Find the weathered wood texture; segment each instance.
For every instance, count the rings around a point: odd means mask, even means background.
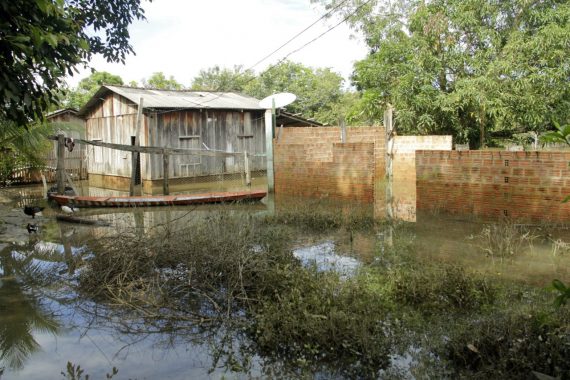
[[[145,114],[141,130],[140,146],[191,149],[207,149],[234,152],[248,151],[251,159],[250,170],[265,170],[265,158],[253,156],[265,153],[263,112],[207,110],[166,110]],[[110,94],[86,118],[86,139],[109,143],[129,145],[130,139],[136,132],[136,121],[137,105],[116,94]],[[169,161],[169,178],[194,177],[198,176],[242,172],[244,167],[241,157],[237,158],[233,156],[221,157],[217,155],[208,156],[188,154],[172,154]],[[116,176],[129,177],[131,173],[131,153],[104,147],[90,146],[88,150],[89,166],[89,173]],[[141,153],[141,176],[143,180],[159,179],[163,178],[163,160],[161,152],[157,154]]]
[[[61,132],[67,137],[78,139],[85,137],[85,121],[70,112],[66,112],[57,115],[48,117],[48,121],[60,132]],[[66,151],[65,156],[65,165],[66,171],[73,179],[78,180],[87,179],[88,175],[87,170],[87,162],[86,158],[87,150],[86,146],[77,144],[72,152]],[[55,181],[55,175],[49,172],[57,167],[57,152],[58,146],[57,141],[53,141],[51,150],[47,153],[46,164],[47,169],[45,173],[47,180],[51,182]]]
[[[264,125],[261,113],[245,111],[195,110],[184,110],[174,112],[156,113],[150,116],[151,120],[149,131],[149,146],[190,149],[207,149],[231,152],[247,152],[253,154],[260,154],[265,152],[264,141]],[[169,178],[190,177],[215,174],[236,173],[243,171],[243,164],[240,158],[230,156],[225,158],[190,155],[173,155],[170,160],[169,171]],[[163,178],[163,172],[162,157],[151,157],[151,165],[152,179]],[[254,170],[265,169],[265,161],[263,157],[251,157],[250,168]]]
[[[136,105],[116,94],[111,94],[105,98],[99,106],[93,109],[91,113],[86,116],[86,139],[111,143],[130,145],[131,136],[134,136],[136,129],[136,115],[137,109]],[[90,146],[87,153],[89,165],[89,173],[115,176],[130,177],[131,173],[131,154],[127,152],[102,147]],[[141,156],[141,174],[143,178],[149,176],[148,168]],[[145,137],[142,133],[141,141],[141,145],[145,145]]]

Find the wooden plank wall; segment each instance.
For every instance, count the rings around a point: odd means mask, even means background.
[[[246,150],[251,154],[260,154],[265,152],[264,137],[265,133],[263,116],[263,112],[208,110],[186,110],[179,111],[150,114],[149,145],[154,146],[182,148],[220,150],[230,152],[242,152]],[[169,178],[176,178],[227,173],[236,173],[243,170],[243,159],[231,157],[224,158],[184,155],[172,156],[169,171]],[[153,179],[162,178],[162,156],[150,157],[150,165]],[[265,159],[261,157],[254,157],[250,165],[251,170],[265,170]]]
[[[99,106],[93,109],[91,113],[86,116],[86,138],[89,140],[99,140],[110,143],[127,144],[131,144],[131,136],[135,134],[137,105],[116,94],[109,94]],[[131,166],[130,153],[106,148],[90,146],[87,149],[87,154],[89,165],[89,173],[130,177],[131,173]],[[146,172],[147,166],[143,164],[141,167],[142,174]],[[141,131],[141,145],[145,143],[144,135]],[[146,176],[143,174],[143,178],[148,178],[150,174]]]
[[[265,151],[263,111],[186,110],[158,112],[145,115],[141,135],[141,145],[182,148],[209,149],[233,152],[242,152],[246,150],[251,154],[263,154]],[[88,140],[100,140],[104,142],[123,144],[130,144],[131,136],[135,134],[137,105],[116,94],[109,94],[86,118],[86,135]],[[205,175],[241,172],[244,159],[205,157],[186,155],[171,156],[169,178],[191,177]],[[130,153],[106,148],[89,146],[87,150],[89,165],[89,173],[130,177],[131,173]],[[141,174],[143,179],[162,179],[162,156],[141,154]],[[250,170],[265,170],[265,157],[251,157]]]

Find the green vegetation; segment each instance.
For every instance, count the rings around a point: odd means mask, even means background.
[[[82,369],[80,365],[76,365],[68,361],[66,368],[66,372],[61,372],[62,378],[69,380],[88,380],[91,378],[89,374],[84,374],[84,369]],[[106,379],[112,379],[118,372],[117,368],[113,366],[111,373],[106,373]]]
[[[552,283],[551,289],[558,292],[558,294],[554,301],[554,306],[558,309],[567,304],[570,299],[570,287],[566,286],[561,280],[555,279]]]
[[[83,295],[108,303],[109,318],[121,317],[121,331],[172,332],[179,336],[185,334],[200,341],[211,339],[215,360],[235,371],[249,371],[252,355],[261,355],[269,365],[265,370],[273,377],[309,377],[316,372],[353,378],[377,378],[381,373],[394,375],[390,357],[397,354],[412,354],[415,358],[410,370],[416,376],[476,378],[531,378],[532,371],[563,378],[570,370],[570,363],[565,359],[570,353],[570,319],[565,309],[552,307],[553,295],[546,291],[473,273],[464,268],[421,259],[421,247],[413,244],[405,225],[393,226],[371,223],[366,213],[339,211],[313,205],[302,212],[280,210],[273,216],[260,217],[225,211],[195,218],[191,223],[177,229],[163,227],[146,236],[121,231],[118,235],[98,240],[93,248],[96,253],[82,273],[78,284]],[[308,231],[328,234],[346,230],[372,231],[392,227],[395,238],[393,244],[383,244],[372,264],[362,267],[358,275],[347,277],[315,267],[303,267],[292,254],[293,240]]]
[[[142,84],[144,88],[148,88],[168,90],[180,90],[184,88],[182,84],[178,83],[172,75],[168,79],[163,72],[155,72],[147,79],[142,79]]]
[[[58,1],[50,0],[31,0],[27,1],[3,2],[0,6],[0,50],[2,54],[0,61],[0,100],[4,106],[0,110],[0,119],[14,122],[21,126],[26,125],[32,120],[42,119],[52,103],[58,103],[59,90],[66,75],[72,75],[76,70],[77,65],[87,65],[92,57],[101,53],[108,62],[124,62],[127,54],[134,52],[129,42],[129,26],[135,19],[145,19],[140,0],[117,0],[94,3],[81,0]]]
[[[343,80],[341,76],[327,68],[313,68],[289,61],[284,61],[260,73],[256,80],[249,83],[245,90],[246,93],[260,99],[272,94],[280,92],[290,92],[297,95],[297,100],[286,108],[291,112],[300,114],[308,118],[314,118],[324,123],[338,124],[338,119],[341,115],[337,115],[337,105],[341,103],[343,96],[342,86]]]
[[[290,92],[297,95],[297,100],[287,107],[288,112],[299,113],[304,117],[313,118],[320,122],[334,125],[338,125],[340,119],[346,119],[348,109],[357,99],[354,93],[343,90],[343,77],[327,68],[314,68],[290,61],[283,61],[266,69],[257,75],[251,70],[246,70],[241,66],[236,66],[232,69],[221,68],[217,66],[200,71],[199,75],[193,79],[191,89],[196,90],[219,91],[233,91],[243,93],[260,99],[279,92]],[[354,123],[359,123],[363,119],[355,119]]]
[[[53,127],[47,124],[38,123],[31,125],[26,129],[20,127],[16,123],[4,120],[0,120],[0,185],[6,185],[12,178],[15,169],[28,166],[37,167],[42,167],[46,151],[50,149],[52,145],[46,137],[53,133]]]
[[[223,91],[245,93],[247,88],[248,84],[256,79],[255,73],[251,70],[246,70],[240,65],[235,66],[231,69],[226,68],[222,68],[217,65],[209,68],[200,70],[199,74],[192,80],[191,89],[193,90],[206,91]]]
[[[102,72],[95,71],[90,76],[83,78],[75,89],[68,90],[64,93],[63,102],[66,107],[71,108],[79,109],[84,106],[87,102],[99,89],[103,85],[123,85],[123,81],[121,77],[107,72],[101,71]]]
[[[531,229],[523,225],[517,225],[512,219],[504,218],[495,223],[485,225],[480,234],[474,238],[475,242],[487,256],[494,258],[499,258],[500,260],[511,259],[520,253],[523,247],[531,246],[538,236],[531,231]]]
[[[369,116],[372,120],[381,121],[384,106],[389,103],[395,107],[395,117],[400,133],[441,134],[452,134],[458,143],[470,142],[471,147],[485,146],[492,136],[507,137],[520,132],[539,132],[551,129],[551,119],[566,122],[570,119],[568,79],[570,71],[570,59],[568,55],[570,28],[570,5],[567,1],[550,0],[537,3],[520,0],[500,1],[484,0],[390,1],[331,1],[314,0],[330,10],[340,5],[342,16],[346,16],[353,29],[362,34],[370,50],[368,57],[356,63],[352,80],[362,95],[361,104],[354,110]]]

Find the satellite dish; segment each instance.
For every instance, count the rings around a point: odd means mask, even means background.
[[[259,106],[265,109],[272,109],[273,107],[278,108],[283,107],[291,103],[296,100],[296,95],[289,93],[278,93],[269,96],[263,99],[259,102]]]

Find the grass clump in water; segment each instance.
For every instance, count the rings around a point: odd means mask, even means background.
[[[421,267],[409,266],[390,271],[391,289],[391,295],[395,303],[414,307],[426,314],[433,314],[445,309],[448,313],[454,311],[467,312],[477,310],[494,302],[496,290],[483,278],[467,273],[463,268],[452,265],[443,264],[436,266],[425,265]]]
[[[282,202],[275,214],[266,218],[267,222],[275,225],[296,227],[302,230],[317,232],[326,232],[342,228],[352,231],[370,229],[376,225],[376,221],[374,220],[372,207],[367,207],[361,204],[348,205],[341,208],[336,203],[324,200],[312,201],[301,201],[290,200],[287,202]]]
[[[299,364],[310,366],[323,362],[335,363],[342,368],[342,373],[350,377],[374,378],[380,369],[388,365],[392,345],[389,326],[389,309],[379,293],[373,292],[358,280],[340,280],[338,275],[328,272],[319,272],[312,270],[302,270],[293,274],[291,283],[287,290],[275,295],[274,299],[265,299],[255,311],[254,334],[259,345],[263,351],[280,356],[296,357]]]
[[[457,377],[483,379],[492,378],[535,379],[533,371],[560,379],[570,379],[570,334],[569,327],[570,319],[567,313],[547,316],[541,310],[528,313],[498,311],[484,317],[470,320],[461,328],[453,331],[439,353],[442,357],[448,359]]]
[[[478,235],[474,237],[476,243],[487,256],[494,258],[499,258],[500,260],[511,259],[521,254],[525,249],[532,248],[533,242],[539,237],[528,228],[521,224],[517,224],[514,220],[507,218],[503,218],[497,223],[490,224],[486,225]]]

